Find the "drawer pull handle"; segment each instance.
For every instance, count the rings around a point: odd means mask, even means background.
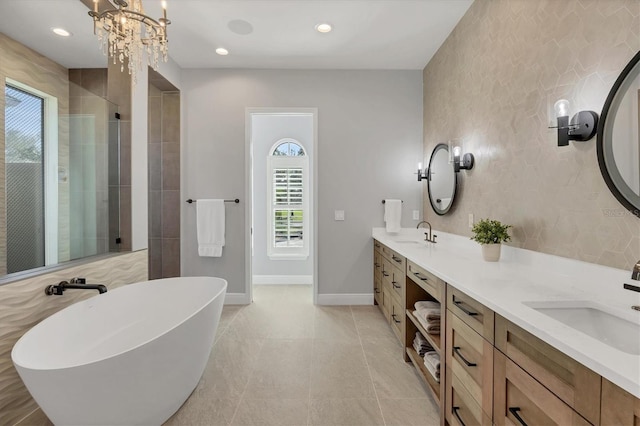
[[[382,274],[386,277],[390,276],[389,275],[386,271],[382,271]]]
[[[376,268],[380,268],[381,265],[377,263],[374,264]]]
[[[395,262],[400,263],[401,263],[402,260],[400,258],[396,258],[398,257],[392,255],[392,258]]]
[[[462,419],[458,413],[458,410],[460,410],[460,407],[454,406],[452,409],[453,414],[455,415],[459,422],[462,426],[466,426]]]
[[[395,323],[401,323],[401,321],[396,319],[396,314],[392,314],[392,317]]]
[[[380,248],[380,244],[376,244],[378,243],[374,244],[376,248]]]
[[[518,421],[522,426],[528,426],[526,422],[522,419],[518,413],[521,410],[520,407],[509,407],[509,409],[508,409],[512,414]]]
[[[458,346],[454,346],[456,347],[453,347],[454,352],[457,354],[460,359],[464,362],[467,367],[474,367],[478,364],[469,362],[460,352],[460,347]]]
[[[396,285],[397,282],[396,281],[392,281],[392,284],[394,288],[400,289],[401,287],[402,286]]]
[[[376,295],[377,294],[381,293],[380,292],[380,291],[377,287],[375,290]]]
[[[423,281],[428,281],[428,278],[426,277],[421,277],[419,272],[414,272],[414,276],[415,276],[419,279]]]
[[[461,310],[465,313],[470,316],[476,316],[479,314],[476,312],[474,312],[464,308],[462,305],[463,302],[461,301],[456,301],[454,295],[453,299],[453,303]]]

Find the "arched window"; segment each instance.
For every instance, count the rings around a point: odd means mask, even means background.
[[[309,252],[308,223],[309,210],[308,193],[308,158],[305,150],[301,143],[293,139],[281,139],[274,145],[267,160],[268,188],[267,200],[268,214],[268,224],[267,253],[270,258],[291,259],[307,259]]]

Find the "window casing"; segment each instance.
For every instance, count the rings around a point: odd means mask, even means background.
[[[272,259],[295,260],[305,260],[309,254],[309,180],[308,176],[309,162],[306,152],[300,143],[292,139],[284,139],[277,142],[272,149],[267,160],[267,254]]]

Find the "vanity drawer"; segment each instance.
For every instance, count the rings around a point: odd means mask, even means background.
[[[461,319],[474,330],[481,335],[491,343],[494,341],[494,315],[493,311],[469,296],[449,285],[447,289],[447,308]]]
[[[491,418],[493,398],[493,346],[459,318],[447,310],[446,327],[447,331],[446,338],[447,345],[446,364],[452,372],[464,385],[469,394],[489,418]]]
[[[396,267],[392,262],[386,259],[383,259],[383,277],[382,279],[387,281],[389,286],[397,295],[401,300],[403,297],[403,292],[405,284],[406,276],[405,272]]]
[[[382,248],[383,244],[381,244],[378,240],[374,239],[374,251],[376,251],[380,253],[382,253]]]
[[[375,280],[374,278],[374,299],[376,304],[381,305],[382,303],[382,281],[376,278]]]
[[[385,258],[391,262],[402,271],[405,272],[406,270],[406,259],[393,250],[383,244],[381,248],[382,249],[382,253]]]
[[[531,334],[500,316],[496,314],[495,337],[495,346],[510,359],[530,374],[534,378],[593,424],[598,424],[600,416],[601,379],[599,375]]]
[[[401,299],[394,295],[390,296],[390,302],[389,321],[392,329],[398,338],[402,343],[404,334],[404,322],[406,318],[405,310],[402,303],[401,304]]]
[[[382,303],[379,303],[379,306],[386,319],[388,320],[391,302],[391,296],[390,289],[385,280],[380,281],[382,293],[380,299]]]
[[[456,376],[448,367],[446,373],[447,390],[445,418],[450,426],[474,426],[478,425],[487,426],[492,426],[491,416],[484,413],[481,407],[464,386],[461,379]]]
[[[378,279],[380,280],[382,279],[382,275],[383,259],[381,253],[376,250],[374,250],[374,279]]]
[[[407,276],[427,292],[438,301],[442,303],[442,299],[444,292],[445,285],[444,281],[417,265],[411,261],[407,261]]]
[[[510,425],[585,426],[590,424],[575,411],[500,352],[496,350],[494,354],[494,367],[495,371],[494,382],[494,422],[497,426]]]

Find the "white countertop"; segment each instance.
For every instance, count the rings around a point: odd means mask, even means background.
[[[640,305],[640,293],[623,289],[623,283],[640,284],[629,279],[632,272],[503,245],[500,262],[486,262],[482,259],[481,246],[468,238],[433,230],[437,237],[437,244],[423,242],[425,229],[402,229],[398,234],[388,234],[384,228],[374,228],[372,234],[374,238],[488,307],[498,314],[524,329],[640,399],[640,356],[621,351],[529,307],[522,302],[549,302],[582,301],[594,304],[611,314],[640,325],[640,312],[631,309],[631,305]]]

